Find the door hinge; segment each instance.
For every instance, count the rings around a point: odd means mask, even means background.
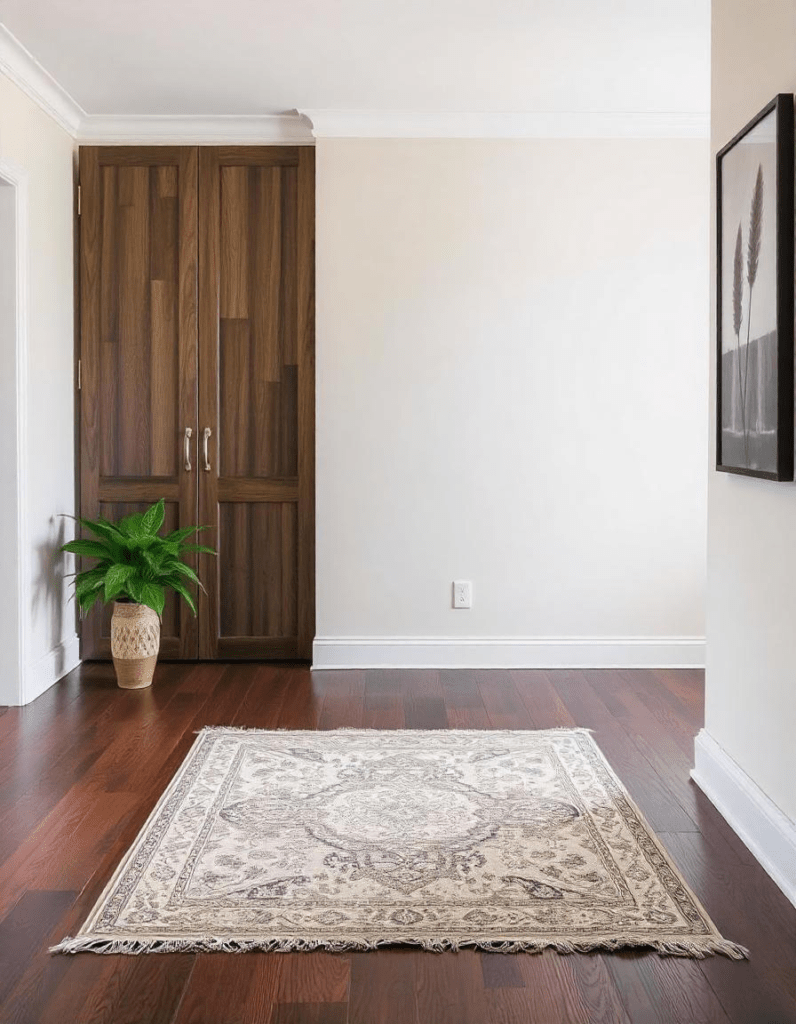
[[[82,360],[79,359],[77,365],[77,388],[79,391],[82,390]]]
[[[82,211],[82,186],[78,183],[77,190],[77,216],[80,216]]]

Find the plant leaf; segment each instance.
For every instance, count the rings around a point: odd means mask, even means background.
[[[101,517],[96,520],[91,520],[84,518],[79,518],[78,522],[96,535],[106,540],[118,542],[121,536],[115,526]]]
[[[156,574],[162,573],[164,566],[164,561],[169,555],[161,545],[153,545],[150,549],[141,551],[143,560],[150,571]]]
[[[165,604],[165,595],[163,586],[153,583],[143,583],[140,588],[141,599],[139,603],[143,604],[151,608],[161,617]]]
[[[145,512],[141,521],[141,525],[145,532],[151,535],[156,535],[160,529],[163,523],[165,515],[165,502],[163,498],[153,505]]]
[[[91,593],[102,591],[105,581],[101,578],[93,580],[84,580],[76,583],[75,588],[75,595],[78,601],[84,596]]]
[[[126,516],[118,522],[117,528],[122,535],[127,539],[139,539],[149,534],[143,526],[144,514],[139,512]]]
[[[72,553],[80,556],[98,558],[102,559],[108,557],[111,553],[107,545],[97,541],[77,539],[64,544],[59,551]]]
[[[180,553],[185,552],[191,552],[204,553],[214,555],[218,554],[213,548],[195,544],[190,544],[188,545],[181,545],[180,549]]]
[[[117,564],[110,567],[105,575],[104,591],[106,603],[111,601],[125,589],[125,585],[128,580],[135,572],[135,567],[131,565],[125,565]]]
[[[733,327],[735,335],[739,335],[742,319],[742,296],[743,280],[742,265],[743,261],[742,252],[742,228],[739,222],[734,256],[733,287]]]
[[[126,589],[128,594],[132,600],[138,603],[143,603],[142,594],[142,588],[145,582],[137,575],[131,575],[126,582]]]
[[[179,561],[172,561],[163,567],[171,573],[176,573],[186,577],[201,587],[200,580],[192,568],[183,562]]]
[[[84,616],[89,612],[94,605],[101,594],[100,588],[86,593],[81,596],[77,597],[78,604],[81,610],[81,614]]]
[[[196,606],[192,595],[183,582],[177,577],[172,576],[164,579],[164,584],[170,587],[183,597],[195,616],[197,613]]]
[[[759,165],[756,178],[750,210],[750,217],[749,234],[747,246],[747,279],[750,289],[754,286],[757,274],[762,235],[763,213],[764,180],[763,176],[762,165]]]
[[[191,526],[178,529],[169,534],[163,539],[167,542],[175,542],[182,543],[186,538],[194,533],[207,529],[207,526]]]

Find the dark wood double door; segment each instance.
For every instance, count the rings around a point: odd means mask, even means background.
[[[166,498],[166,529],[204,523],[201,541],[217,549],[218,556],[198,555],[194,565],[208,592],[199,596],[197,619],[171,594],[163,615],[161,656],[178,659],[310,657],[314,626],[314,151],[306,147],[83,147],[80,152],[81,215],[80,340],[80,504],[82,516],[119,517]],[[83,657],[109,658],[109,610],[94,609],[82,628]]]

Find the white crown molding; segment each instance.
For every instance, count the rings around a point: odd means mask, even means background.
[[[492,113],[301,109],[301,113],[311,121],[315,138],[405,138],[419,139],[442,138],[682,138],[709,139],[709,113],[623,112],[499,112]]]
[[[690,776],[709,799],[789,900],[796,906],[796,824],[786,816],[712,737],[703,728],[695,739],[695,766]]]
[[[290,145],[313,144],[314,140],[309,123],[298,113],[293,114],[208,116],[144,115],[89,115],[82,120],[77,133],[78,142],[89,144],[113,145],[150,144],[191,145],[279,144]]]
[[[315,142],[309,122],[300,114],[204,116],[140,115],[90,115],[71,97],[7,28],[0,23],[0,70],[80,144],[170,144],[174,145],[225,144],[258,144],[311,145]]]
[[[5,26],[0,23],[0,70],[48,114],[71,136],[75,136],[85,112],[77,103],[55,80]]]
[[[316,637],[313,646],[313,669],[406,668],[524,668],[699,668],[704,666],[705,642],[701,637],[639,637],[625,638],[603,637],[532,638],[499,637]]]
[[[289,114],[205,116],[147,115],[89,115],[1,23],[0,28],[0,69],[71,136],[86,144],[312,144],[315,138],[394,138],[417,139],[448,138],[688,138],[707,139],[709,135],[709,113],[700,112],[441,112],[308,109]]]

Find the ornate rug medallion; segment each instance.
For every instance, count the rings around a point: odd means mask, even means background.
[[[368,949],[397,942],[439,951],[467,946],[506,952],[552,948],[565,952],[644,946],[665,954],[700,957],[713,952],[740,959],[747,951],[721,937],[585,730],[521,731],[385,731],[280,732],[213,728],[202,732],[77,936],[61,943],[55,951],[115,953],[228,950]]]

